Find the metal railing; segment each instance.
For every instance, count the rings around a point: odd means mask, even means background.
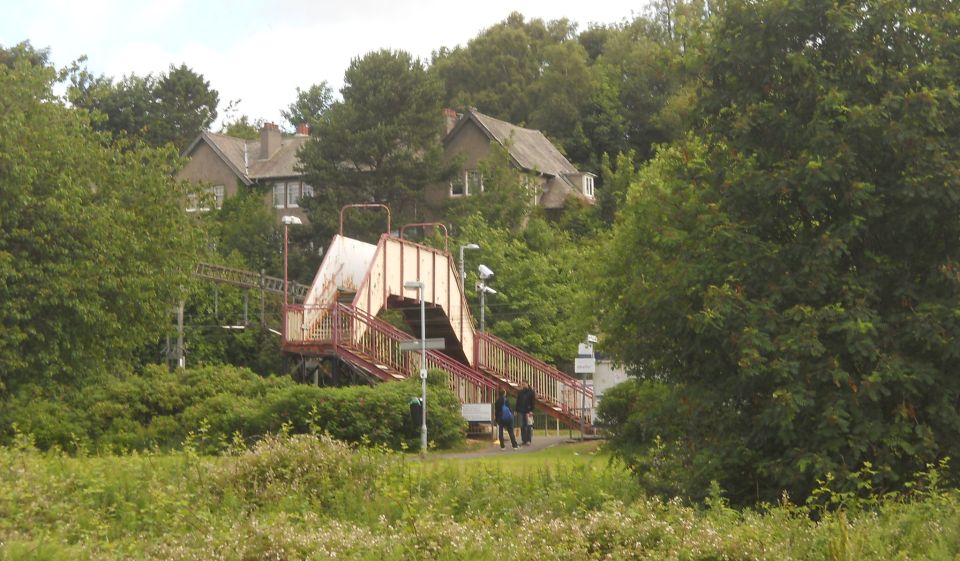
[[[591,425],[590,412],[594,406],[593,388],[584,387],[583,382],[526,353],[522,350],[488,333],[476,333],[477,361],[476,370],[437,351],[427,351],[427,369],[441,369],[450,374],[449,385],[463,403],[491,402],[495,399],[498,386],[506,382],[515,392],[523,382],[529,382],[542,406],[551,409],[553,415],[576,425],[581,420]],[[284,336],[284,344],[294,346],[325,346],[335,353],[339,348],[366,357],[369,362],[384,366],[404,377],[416,376],[419,371],[419,353],[400,351],[400,342],[417,340],[410,335],[371,315],[344,303],[329,307],[294,305],[287,308]]]
[[[260,273],[218,265],[208,263],[198,262],[194,270],[194,276],[205,279],[245,288],[255,288],[276,294],[283,294],[284,282],[282,278],[273,277]],[[288,284],[290,297],[295,301],[303,301],[310,287],[289,280]]]
[[[418,340],[410,335],[373,316],[345,304],[338,304],[332,308],[312,306],[288,306],[285,326],[284,343],[292,345],[328,345],[335,351],[341,348],[364,356],[370,361],[388,368],[406,377],[419,375],[420,357],[419,352],[405,352],[400,350],[400,343]],[[440,369],[448,374],[448,386],[465,403],[492,402],[495,397],[496,383],[480,373],[440,352],[431,350],[426,353],[427,369]],[[305,323],[303,319],[313,317],[316,321]]]
[[[347,318],[346,324],[350,333],[363,333],[363,336],[351,341],[351,348],[374,358],[380,362],[397,369],[408,377],[418,375],[420,366],[420,357],[418,352],[400,352],[400,343],[418,340],[410,335],[377,318],[346,305],[341,304],[335,310],[334,317]],[[426,366],[428,370],[435,369],[444,371],[449,375],[448,386],[460,398],[461,402],[492,402],[496,387],[493,382],[481,374],[438,351],[426,351]],[[334,325],[340,325],[340,321],[334,320]],[[340,339],[339,344],[345,343]]]
[[[477,332],[477,368],[516,387],[527,381],[534,390],[538,401],[553,408],[565,417],[578,421],[582,418],[589,424],[591,420],[588,412],[594,405],[594,394],[592,388],[585,387],[582,381],[576,379],[548,364],[535,358],[524,351],[486,332]]]

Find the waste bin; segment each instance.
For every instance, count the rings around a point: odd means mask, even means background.
[[[422,400],[418,397],[412,397],[409,403],[411,428],[414,435],[418,434],[422,423]]]

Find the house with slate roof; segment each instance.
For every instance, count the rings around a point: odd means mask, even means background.
[[[483,179],[478,169],[478,163],[489,155],[491,142],[495,142],[506,148],[515,167],[529,175],[534,182],[534,195],[536,204],[547,209],[558,209],[563,207],[568,198],[572,197],[586,204],[594,204],[594,173],[578,171],[539,130],[528,129],[491,117],[471,108],[461,115],[449,109],[444,111],[447,132],[443,140],[444,154],[447,159],[463,158],[462,170],[447,184],[431,186],[427,191],[427,203],[436,208],[442,206],[449,198],[466,197],[483,191]]]
[[[201,186],[201,190],[198,194],[191,196],[187,203],[187,212],[199,212],[221,207],[224,199],[236,195],[240,189],[257,184],[267,187],[263,203],[274,209],[277,216],[290,215],[306,218],[299,205],[302,197],[313,196],[313,187],[304,182],[302,173],[297,170],[299,149],[309,138],[306,125],[298,127],[296,135],[283,135],[276,124],[267,123],[261,128],[259,140],[249,140],[207,132],[202,132],[184,152],[189,161],[178,174],[178,179],[190,181]]]
[[[578,171],[540,131],[521,127],[486,115],[473,108],[461,115],[451,110],[444,110],[446,135],[442,139],[445,158],[449,160],[460,157],[463,163],[461,171],[450,182],[426,187],[426,204],[434,209],[441,209],[449,199],[469,196],[483,191],[483,180],[477,164],[489,156],[492,141],[506,148],[515,167],[530,176],[536,205],[548,209],[561,209],[571,197],[585,204],[594,204],[594,173]],[[306,218],[299,205],[301,198],[313,196],[314,187],[304,182],[302,173],[297,170],[299,149],[310,138],[306,126],[298,127],[296,135],[283,135],[276,124],[266,123],[261,130],[259,140],[248,140],[204,131],[184,152],[188,162],[177,177],[201,185],[201,192],[187,202],[187,212],[200,212],[221,206],[224,199],[236,195],[242,187],[257,184],[267,187],[263,203],[274,209],[278,219],[285,214]]]

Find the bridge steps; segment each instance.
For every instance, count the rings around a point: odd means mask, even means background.
[[[375,317],[384,309],[400,308],[411,332],[420,333],[420,298],[424,298],[427,338],[444,338],[446,349],[427,351],[428,368],[439,368],[449,374],[449,385],[464,403],[492,402],[501,386],[514,395],[525,381],[537,392],[539,410],[571,426],[590,425],[593,393],[577,380],[498,338],[476,331],[459,275],[459,268],[447,252],[384,234],[376,247],[337,236],[327,252],[303,305],[288,305],[285,310],[283,350],[336,356],[368,372],[378,380],[390,381],[418,375],[420,354],[400,351],[400,344],[416,338]],[[422,283],[422,289],[405,288],[409,280]]]

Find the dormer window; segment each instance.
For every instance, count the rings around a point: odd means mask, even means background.
[[[590,198],[594,198],[594,176],[585,174],[583,177],[583,193],[586,197]]]

